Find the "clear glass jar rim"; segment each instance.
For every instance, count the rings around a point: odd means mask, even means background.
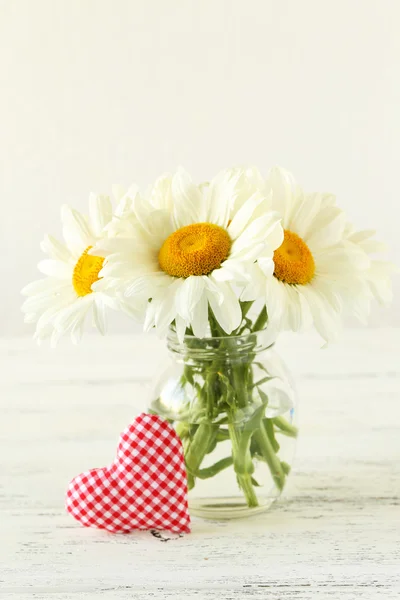
[[[178,338],[176,330],[171,327],[167,335],[167,342],[170,350],[179,351],[184,349],[193,352],[203,352],[209,344],[208,351],[219,351],[218,347],[213,348],[212,346],[216,345],[220,342],[225,342],[229,341],[230,343],[241,342],[242,345],[233,346],[229,349],[232,351],[240,351],[245,352],[247,348],[253,348],[253,350],[259,352],[273,347],[276,341],[279,332],[268,326],[260,330],[252,332],[251,331],[238,335],[212,336],[207,336],[202,338],[192,335],[185,335],[181,341]],[[191,348],[187,345],[197,340],[203,347]],[[256,345],[253,344],[256,340]]]

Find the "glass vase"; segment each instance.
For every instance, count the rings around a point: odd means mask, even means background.
[[[182,441],[188,480],[190,514],[212,519],[228,519],[252,515],[268,509],[284,488],[292,463],[297,435],[295,403],[296,396],[292,380],[284,364],[275,351],[268,330],[239,336],[213,337],[201,339],[187,335],[180,344],[175,332],[171,330],[168,337],[169,361],[156,380],[151,396],[150,411],[166,419],[172,424]]]

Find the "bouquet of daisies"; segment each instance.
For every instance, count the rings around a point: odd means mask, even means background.
[[[173,334],[191,356],[208,342],[214,353],[185,364],[179,379],[180,388],[190,406],[183,420],[167,412],[165,416],[175,423],[184,445],[189,488],[200,478],[214,476],[224,468],[232,468],[248,506],[257,506],[253,461],[262,460],[269,466],[276,487],[282,489],[289,466],[277,457],[276,431],[295,437],[296,429],[281,418],[278,409],[268,418],[269,397],[256,382],[259,365],[251,336],[260,331],[303,330],[313,325],[326,343],[336,339],[345,315],[354,315],[364,323],[368,316],[372,298],[386,304],[391,298],[391,264],[371,257],[385,248],[374,239],[374,231],[358,231],[351,225],[331,194],[304,192],[288,171],[274,167],[265,178],[255,167],[224,170],[209,182],[196,185],[186,171],[180,169],[173,175],[161,176],[143,196],[135,185],[127,190],[116,187],[112,196],[90,195],[88,215],[84,215],[66,206],[62,207],[63,243],[49,235],[42,242],[42,250],[50,256],[37,265],[45,277],[26,286],[22,293],[27,297],[23,306],[26,322],[36,323],[35,336],[39,343],[48,338],[53,346],[62,335],[69,334],[74,342],[79,342],[88,314],[100,333],[105,335],[108,309],[119,310],[142,323],[145,331],[156,330],[160,335]],[[205,461],[219,442],[231,440],[231,454],[205,468]],[[226,359],[239,336],[248,336],[247,360],[236,361]],[[264,379],[271,379],[271,374],[264,369]]]

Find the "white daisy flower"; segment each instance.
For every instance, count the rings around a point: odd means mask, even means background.
[[[281,214],[284,231],[284,241],[274,253],[274,263],[273,268],[259,260],[253,272],[253,281],[244,292],[243,299],[255,298],[264,291],[268,316],[279,328],[299,331],[313,324],[324,340],[330,341],[336,338],[340,330],[342,314],[346,298],[361,297],[365,291],[364,277],[370,266],[370,260],[367,254],[355,244],[346,240],[346,216],[336,205],[334,196],[327,194],[306,194],[295,182],[291,174],[281,168],[273,168],[267,178],[265,194],[270,198],[271,207]]]
[[[66,205],[62,207],[61,214],[65,244],[61,243],[49,235],[45,236],[40,248],[50,256],[38,264],[38,268],[46,277],[28,284],[21,293],[28,297],[21,308],[25,314],[25,321],[36,323],[35,337],[39,342],[50,337],[53,346],[63,334],[69,333],[74,343],[78,342],[81,336],[86,315],[90,310],[93,315],[93,321],[100,333],[104,334],[106,330],[106,306],[116,307],[115,302],[104,288],[100,291],[96,291],[95,286],[105,258],[89,254],[92,247],[107,234],[107,228],[112,216],[112,205],[108,196],[90,194],[89,203],[89,216],[86,217]]]
[[[144,318],[146,330],[155,327],[161,335],[174,321],[180,338],[184,335],[186,328],[191,327],[195,336],[203,337],[207,334],[209,305],[222,330],[228,334],[238,328],[242,319],[242,311],[235,288],[246,285],[252,263],[259,258],[272,265],[273,251],[282,244],[283,234],[279,216],[265,209],[262,216],[255,219],[253,214],[266,199],[258,192],[250,196],[233,215],[231,209],[239,192],[238,178],[225,170],[207,185],[196,186],[184,170],[180,168],[174,176],[166,176],[156,182],[149,194],[149,200],[143,200],[137,193],[132,203],[132,212],[123,218],[113,220],[113,239],[100,241],[91,252],[108,258],[101,274],[100,287],[118,285],[126,298],[125,309],[129,312],[131,306],[137,307],[137,302],[144,298],[148,301]]]

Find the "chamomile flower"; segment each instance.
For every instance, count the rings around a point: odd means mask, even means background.
[[[114,299],[104,290],[96,291],[95,286],[105,258],[90,254],[91,248],[102,238],[107,235],[106,227],[111,222],[112,208],[110,199],[105,196],[91,194],[89,201],[89,217],[85,216],[67,206],[63,206],[61,212],[64,244],[49,235],[45,236],[40,248],[50,257],[38,263],[38,268],[46,277],[28,284],[21,292],[27,297],[22,307],[26,321],[36,323],[35,337],[39,342],[50,337],[53,346],[63,334],[69,334],[75,343],[80,340],[86,315],[91,311],[95,325],[102,335],[106,330],[106,306],[116,307]]]
[[[120,292],[125,298],[125,310],[146,299],[145,330],[155,327],[162,335],[174,321],[180,338],[184,335],[186,328],[190,326],[197,337],[205,337],[208,327],[208,310],[210,306],[222,330],[228,334],[238,328],[243,317],[237,291],[247,283],[251,266],[257,258],[272,265],[273,252],[282,243],[283,235],[279,217],[271,211],[264,210],[262,216],[254,218],[255,211],[266,200],[258,191],[248,197],[233,215],[232,208],[239,193],[238,178],[225,170],[207,185],[200,187],[195,185],[184,170],[180,169],[175,175],[158,180],[145,201],[137,193],[132,204],[132,211],[123,218],[112,220],[113,238],[99,242],[91,252],[107,258],[107,263],[101,271],[102,279],[98,286],[119,286]]]
[[[362,296],[363,279],[370,266],[370,258],[357,245],[346,240],[346,217],[342,210],[337,207],[334,196],[327,194],[306,194],[296,183],[291,174],[281,168],[273,168],[265,183],[265,193],[270,199],[270,207],[280,213],[284,230],[284,241],[275,251],[273,268],[259,260],[253,272],[252,283],[244,292],[243,298],[256,297],[264,291],[269,318],[281,329],[301,330],[312,324],[326,341],[334,340],[340,331],[342,315],[347,299]]]

